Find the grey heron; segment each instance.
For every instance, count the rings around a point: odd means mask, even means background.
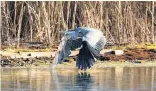
[[[76,62],[76,67],[77,65],[78,69],[85,70],[88,68],[91,68],[95,62],[95,57],[96,59],[100,58],[100,52],[104,47],[104,46],[106,43],[106,39],[102,31],[93,28],[83,27],[77,27],[77,28],[73,30],[69,30],[65,32],[63,38],[62,36],[61,42],[59,46],[58,50],[55,56],[54,60],[56,64],[60,63],[67,58],[68,58],[71,53],[71,51],[76,49],[79,48],[80,48],[78,56]]]

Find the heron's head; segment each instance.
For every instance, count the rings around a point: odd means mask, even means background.
[[[85,31],[80,27],[79,27],[75,29],[75,31],[78,37],[83,37],[85,35]]]

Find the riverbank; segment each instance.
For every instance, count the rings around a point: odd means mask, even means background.
[[[155,46],[149,47],[151,48],[145,47],[147,48],[143,47],[139,48],[140,47],[129,47],[113,49],[114,48],[109,49],[105,49],[100,52],[101,56],[102,56],[101,60],[97,61],[93,67],[92,68],[112,67],[120,66],[123,67],[133,67],[138,66],[136,67],[144,66],[148,67],[149,66],[156,66],[156,48]],[[16,50],[6,49],[8,50],[3,50],[0,52],[1,54],[1,66],[4,67],[42,67],[49,68],[52,63],[53,57],[54,59],[55,53],[57,51],[51,51],[47,49],[43,51],[35,50],[31,51],[30,48],[27,52],[26,49],[21,50],[17,49]],[[77,53],[78,55],[79,51],[72,51],[72,52],[69,59],[65,60],[64,61],[62,64],[58,64],[57,67],[58,68],[76,68],[76,63]],[[123,53],[118,55],[114,52],[117,50],[123,51]],[[46,51],[47,50],[49,51]]]
[[[156,67],[156,60],[152,61],[149,61],[139,60],[137,61],[142,63],[129,62],[127,61],[117,61],[119,62],[115,61],[103,61],[105,62],[101,61],[97,61],[92,68],[95,69],[93,68],[98,68],[113,67]],[[56,68],[59,69],[60,68],[64,68],[62,69],[67,68],[77,68],[75,67],[76,63],[74,62],[72,63],[68,63],[58,64]]]

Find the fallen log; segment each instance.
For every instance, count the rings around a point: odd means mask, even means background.
[[[15,58],[34,58],[47,57],[54,57],[56,52],[13,52],[1,51],[1,55],[4,56],[14,59]],[[71,51],[71,54],[68,56],[75,56],[80,52],[78,51]],[[103,50],[99,53],[102,54],[103,54],[107,52],[114,51],[112,50]]]

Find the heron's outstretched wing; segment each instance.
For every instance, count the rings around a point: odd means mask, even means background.
[[[82,39],[78,38],[80,39],[71,40],[73,39],[67,39],[69,40],[65,39],[65,35],[62,39],[61,43],[60,43],[57,51],[55,55],[55,57],[53,61],[53,65],[54,63],[53,67],[55,65],[56,67],[56,64],[60,63],[66,58],[68,58],[71,53],[71,50],[74,50],[80,47],[82,43]]]

